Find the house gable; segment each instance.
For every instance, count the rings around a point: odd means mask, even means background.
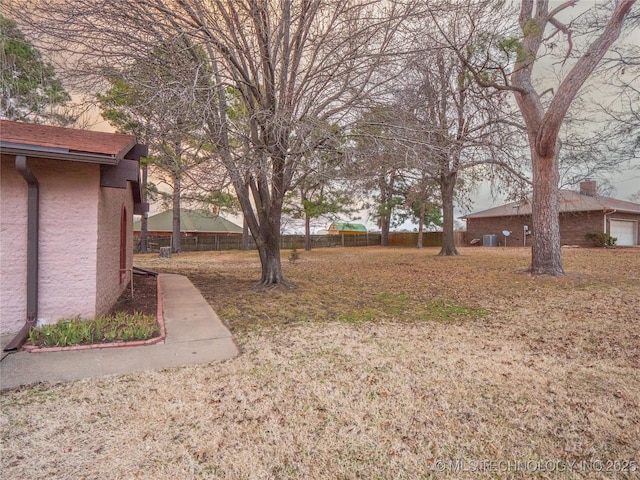
[[[635,245],[640,244],[640,234],[637,227],[640,222],[640,204],[603,196],[596,195],[593,182],[583,182],[591,185],[582,185],[581,192],[560,190],[560,236],[562,245],[593,246],[592,242],[584,237],[586,233],[601,232],[609,233],[611,229],[611,221],[626,221],[634,223],[631,227],[635,233]],[[504,243],[503,231],[511,231],[506,244],[514,246],[528,245],[535,234],[531,229],[531,204],[527,201],[511,203],[463,216],[467,223],[467,242],[482,239],[483,235],[495,234],[499,242]],[[529,229],[530,235],[525,234],[525,226]]]

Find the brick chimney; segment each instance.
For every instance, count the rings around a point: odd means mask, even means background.
[[[586,180],[580,183],[580,194],[593,197],[597,196],[597,185],[596,181],[590,180]]]

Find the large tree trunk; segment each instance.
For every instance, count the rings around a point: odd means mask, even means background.
[[[249,250],[249,229],[248,224],[246,220],[246,216],[244,214],[243,217],[243,221],[242,242],[242,250],[245,251]]]
[[[271,240],[258,249],[262,268],[262,273],[260,283],[263,286],[275,286],[289,283],[285,279],[282,271],[281,264],[280,247],[279,242],[274,242],[274,237]]]
[[[388,246],[389,244],[390,219],[388,215],[383,215],[380,217],[381,237],[381,246]]]
[[[443,221],[442,244],[441,250],[439,253],[440,256],[452,256],[459,255],[455,245],[454,228],[454,207],[453,200],[457,174],[448,174],[440,177],[440,186],[443,211]]]
[[[172,226],[172,252],[177,253],[181,252],[181,246],[180,223],[181,225],[180,216],[180,210],[181,204],[180,200],[181,192],[181,179],[180,174],[174,174],[174,184],[172,200],[173,211]]]
[[[262,270],[260,284],[263,286],[269,286],[288,285],[289,283],[284,277],[281,266],[280,243],[281,238],[280,229],[281,213],[277,207],[272,204],[272,209],[268,216],[267,228],[260,228],[260,238],[255,240],[257,241]]]
[[[561,257],[561,247],[559,223],[559,193],[558,189],[559,179],[558,165],[554,156],[548,157],[540,157],[534,153],[532,158],[533,166],[532,226],[533,230],[531,273],[537,275],[560,275],[564,274]]]
[[[417,248],[422,250],[423,246],[423,239],[424,221],[426,206],[425,202],[421,202],[419,215],[418,226],[418,233]]]
[[[516,88],[515,98],[526,125],[532,160],[533,183],[532,216],[533,231],[531,273],[538,275],[564,275],[561,259],[561,248],[559,226],[559,194],[558,190],[559,176],[556,160],[559,150],[558,136],[566,115],[577,93],[610,47],[620,34],[625,19],[636,0],[617,0],[605,29],[595,38],[558,86],[552,99],[545,109],[532,81],[534,64],[539,57],[538,52],[545,39],[547,22],[552,22],[554,27],[562,30],[563,26],[553,16],[576,2],[564,2],[549,13],[548,2],[536,2],[535,9],[533,0],[521,1],[519,21],[524,37],[511,78],[512,86]],[[565,34],[571,31],[564,27]]]
[[[309,215],[305,213],[305,251],[311,251],[312,248],[311,244],[310,233],[310,219]]]
[[[381,210],[379,219],[381,231],[381,246],[388,246],[389,242],[389,235],[392,211],[391,203],[393,200],[393,196],[395,180],[395,170],[390,170],[388,182],[385,174],[383,175],[379,182],[380,194],[380,204]]]

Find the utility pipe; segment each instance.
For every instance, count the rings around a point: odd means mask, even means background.
[[[18,155],[16,158],[16,169],[22,176],[27,183],[28,187],[27,235],[27,311],[25,324],[15,337],[5,346],[4,351],[16,351],[20,349],[28,337],[30,329],[36,325],[38,313],[38,264],[39,242],[39,184],[37,179],[29,168],[27,162],[27,156]]]
[[[617,212],[617,209],[613,209],[609,211],[608,212],[605,208],[603,218],[603,232],[606,236],[607,232],[607,215],[611,215]]]

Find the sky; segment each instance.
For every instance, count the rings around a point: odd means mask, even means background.
[[[607,176],[613,188],[611,196],[624,200],[630,200],[631,196],[640,192],[640,158],[635,158],[622,172],[610,172]],[[478,211],[502,204],[506,199],[502,196],[492,197],[488,184],[480,184],[472,198],[471,210],[457,208],[455,213],[456,217],[472,212]],[[538,62],[535,72],[540,82],[553,87],[557,86],[556,77],[566,74],[571,65],[567,64],[560,68],[558,60],[549,57]],[[604,4],[605,0],[581,0],[577,5],[566,10],[558,18],[566,24],[583,13],[592,6]],[[365,224],[371,229],[375,229],[375,223],[368,211],[362,210],[351,218]],[[640,28],[636,28],[634,31],[626,33],[624,37],[620,38],[617,43],[624,42],[640,45]],[[98,130],[113,131],[109,124],[100,120],[93,128]],[[599,85],[597,91],[604,96],[607,90],[607,85]],[[401,228],[413,229],[415,225],[408,221]],[[550,9],[554,8],[563,2],[551,0]],[[557,44],[562,44],[565,38],[560,37]],[[600,99],[596,93],[593,99],[598,100]],[[640,89],[640,84],[636,82],[635,87]]]

